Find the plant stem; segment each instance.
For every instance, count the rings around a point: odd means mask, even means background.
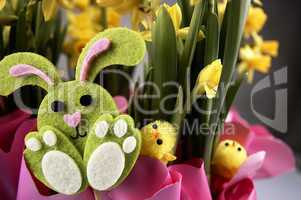
[[[103,7],[101,7],[101,23],[103,30],[107,29],[108,28],[107,15],[107,8]]]
[[[222,110],[225,104],[226,97],[236,68],[236,64],[237,60],[245,23],[248,11],[250,4],[250,0],[243,0],[245,1],[237,0],[233,0],[228,3],[229,11],[227,16],[225,16],[225,20],[227,20],[226,40],[225,44],[223,62],[223,68],[221,80],[217,92],[218,96],[213,102],[213,107],[212,107],[215,112],[211,114],[210,120],[210,133],[207,138],[206,142],[205,163],[205,167],[208,171],[207,172],[210,176],[211,159],[212,159],[214,140],[215,142],[215,136],[217,129],[211,127],[215,126],[220,125],[220,118]]]

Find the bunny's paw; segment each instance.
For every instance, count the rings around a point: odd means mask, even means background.
[[[129,115],[121,115],[115,118],[108,114],[104,114],[98,119],[88,137],[84,154],[84,158],[87,168],[87,178],[90,185],[93,188],[100,191],[104,191],[109,190],[117,186],[128,176],[134,165],[139,155],[141,146],[141,140],[140,131],[134,127],[134,121]]]
[[[78,193],[84,190],[87,186],[84,163],[81,155],[74,145],[69,140],[64,134],[52,127],[48,126],[42,128],[39,132],[33,132],[27,135],[25,139],[26,151],[25,149],[24,155],[27,165],[36,178],[55,191],[63,194],[70,195]]]

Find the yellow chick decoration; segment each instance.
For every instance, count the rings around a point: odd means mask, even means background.
[[[237,142],[232,140],[227,140],[223,141],[218,145],[214,154],[212,163],[213,173],[226,179],[231,179],[237,172],[241,166],[246,160],[248,156],[246,151],[244,147]]]
[[[159,159],[162,163],[167,164],[168,162],[176,160],[176,158],[173,154],[174,149],[176,145],[177,136],[177,132],[174,126],[168,122],[162,121],[156,121],[147,125],[143,128],[142,129],[142,144],[141,155],[148,156],[154,158]]]

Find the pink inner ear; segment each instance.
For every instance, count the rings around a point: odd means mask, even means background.
[[[98,41],[91,47],[83,61],[80,76],[80,81],[84,81],[88,79],[87,78],[90,67],[91,62],[98,56],[109,49],[111,45],[111,41],[107,38],[103,38]]]
[[[52,79],[50,77],[40,70],[31,65],[25,64],[19,64],[14,66],[10,69],[9,74],[14,77],[19,77],[23,76],[36,75],[38,76],[46,82],[47,82],[48,85],[53,85],[54,83]]]

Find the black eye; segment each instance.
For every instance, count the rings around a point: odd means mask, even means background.
[[[64,102],[59,101],[55,101],[51,104],[51,108],[53,112],[61,112],[65,111],[65,106]]]
[[[238,148],[237,150],[239,151],[239,152],[243,150],[239,147]]]
[[[226,147],[230,145],[229,144],[228,142],[226,143],[225,144]]]
[[[163,143],[162,139],[159,139],[156,141],[158,145],[162,145]]]
[[[80,100],[80,104],[83,106],[90,106],[93,102],[92,96],[90,95],[85,95],[81,97]]]
[[[158,125],[157,124],[153,124],[152,127],[153,129],[157,129],[158,127]]]

